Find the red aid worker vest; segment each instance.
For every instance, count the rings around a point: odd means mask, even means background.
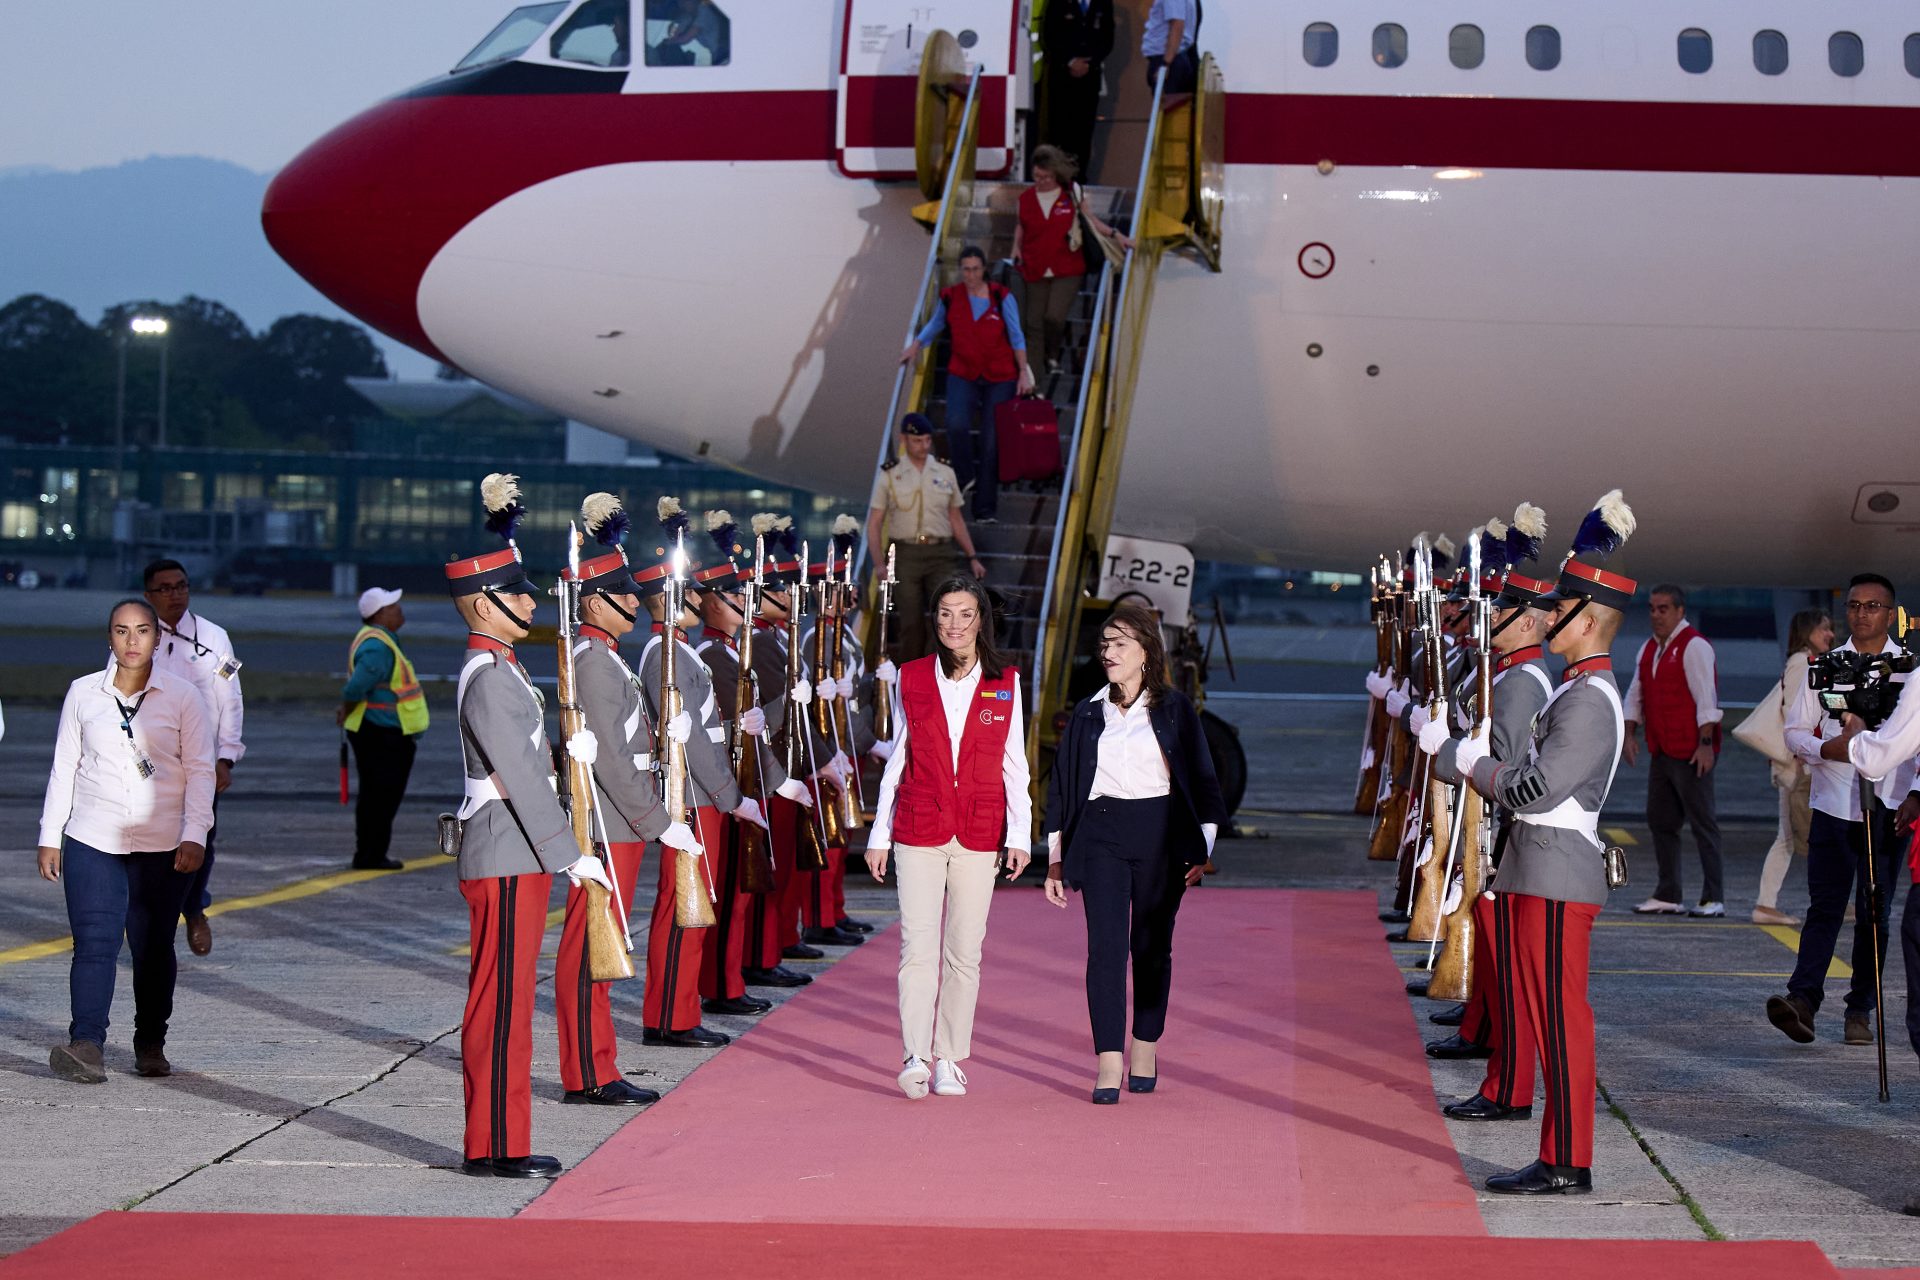
[[[909,662],[900,668],[899,700],[908,727],[907,760],[895,794],[892,829],[895,843],[935,848],[957,838],[963,847],[978,852],[995,852],[1004,844],[1007,799],[1002,772],[1004,752],[1011,725],[1018,671],[1008,666],[996,680],[982,679],[969,700],[969,713],[962,733],[957,772],[954,766],[949,727],[936,676],[937,654]]]
[[[988,283],[989,305],[978,320],[974,319],[971,300],[965,285],[953,285],[943,293],[947,308],[947,323],[952,342],[948,371],[950,376],[968,380],[984,379],[991,382],[1009,382],[1017,380],[1019,372],[1001,306],[1008,291],[998,284]]]
[[[1655,644],[1650,641],[1644,646],[1638,661],[1638,678],[1641,688],[1649,750],[1656,754],[1682,760],[1691,757],[1700,743],[1696,704],[1687,682],[1683,660],[1684,650],[1700,635],[1688,624],[1682,624],[1682,628],[1670,641],[1665,654],[1656,669],[1654,665]],[[1716,752],[1718,748],[1718,730],[1716,726],[1714,733]]]
[[[1070,247],[1069,236],[1075,220],[1075,210],[1069,193],[1063,188],[1058,192],[1050,214],[1043,213],[1037,193],[1031,186],[1022,195],[1019,202],[1019,217],[1022,234],[1021,274],[1028,282],[1043,279],[1050,270],[1056,278],[1079,277],[1085,273],[1085,260],[1081,252]]]

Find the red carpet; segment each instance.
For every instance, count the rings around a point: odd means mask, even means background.
[[[449,1277],[611,1275],[630,1271],[780,1277],[819,1274],[830,1257],[831,1274],[851,1280],[919,1274],[950,1280],[1084,1279],[1091,1267],[1126,1276],[1306,1276],[1321,1280],[1353,1280],[1403,1272],[1429,1280],[1482,1280],[1491,1275],[1537,1275],[1569,1280],[1686,1276],[1688,1280],[1778,1280],[1839,1275],[1813,1244],[1524,1240],[1349,1236],[1279,1236],[1244,1233],[960,1229],[919,1225],[854,1228],[785,1224],[658,1223],[638,1233],[629,1224],[476,1219],[430,1219],[107,1213],[0,1263],[0,1276],[12,1278],[137,1274],[144,1280],[202,1280],[208,1274],[281,1280],[396,1275]],[[1044,1189],[1028,1185],[1025,1198],[1044,1198]]]
[[[887,1223],[991,1227],[1097,1227],[1148,1231],[1480,1234],[1485,1230],[1436,1105],[1417,1030],[1368,894],[1237,890],[1190,894],[1176,934],[1173,1007],[1160,1058],[1161,1090],[1098,1109],[1088,1102],[1093,1060],[1084,999],[1084,921],[1077,904],[1060,912],[1034,891],[999,894],[989,925],[968,1098],[905,1100],[892,1081],[900,1056],[896,1003],[897,934],[876,937],[613,1138],[526,1210],[522,1218]]]

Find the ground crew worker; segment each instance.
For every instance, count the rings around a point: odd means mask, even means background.
[[[923,414],[909,413],[901,420],[900,439],[904,458],[895,456],[881,466],[870,500],[867,524],[869,546],[874,549],[876,564],[883,562],[885,547],[896,543],[897,606],[900,623],[893,659],[900,664],[928,654],[931,642],[927,622],[930,592],[939,582],[964,571],[983,579],[986,568],[978,558],[962,507],[962,495],[953,469],[931,456],[932,424]]]
[[[355,812],[356,845],[352,865],[355,870],[396,870],[403,864],[389,856],[393,823],[405,795],[416,752],[416,740],[429,726],[429,711],[414,669],[398,642],[397,633],[405,623],[401,591],[372,587],[361,593],[358,608],[364,624],[350,645],[350,672],[336,716],[354,756],[360,786]]]
[[[513,651],[532,626],[538,599],[512,538],[523,512],[516,477],[495,473],[481,483],[489,530],[507,545],[445,565],[449,590],[470,633],[456,696],[465,779],[457,869],[471,924],[469,990],[460,1034],[466,1122],[463,1171],[473,1176],[555,1178],[562,1167],[555,1157],[531,1154],[531,1023],[537,970],[553,873],[609,883],[597,857],[582,856],[555,789],[553,757],[545,727],[544,702]]]

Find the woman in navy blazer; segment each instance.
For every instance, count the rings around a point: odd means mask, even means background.
[[[1156,1046],[1163,1033],[1170,989],[1172,934],[1184,889],[1198,883],[1227,814],[1197,711],[1188,697],[1165,683],[1166,662],[1158,619],[1139,605],[1117,608],[1101,633],[1100,656],[1110,684],[1074,708],[1059,744],[1050,775],[1047,825],[1050,863],[1046,885],[1048,900],[1064,909],[1069,888],[1081,891],[1088,930],[1087,995],[1097,1060],[1094,1103],[1117,1103],[1126,1037],[1126,981],[1129,956],[1133,967],[1133,1041],[1126,1083],[1130,1092],[1151,1093],[1157,1082]]]

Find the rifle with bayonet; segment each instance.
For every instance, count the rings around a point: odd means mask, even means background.
[[[672,736],[671,724],[686,711],[677,682],[679,651],[678,631],[685,606],[685,573],[687,561],[682,530],[671,552],[671,572],[666,581],[660,667],[661,676],[660,709],[657,728],[658,756],[662,768],[663,802],[669,821],[697,829],[695,816],[687,803],[689,778],[686,745]],[[675,849],[675,923],[682,928],[706,927],[715,924],[714,897],[702,853]]]
[[[1381,708],[1386,747],[1368,854],[1369,860],[1390,861],[1395,859],[1403,845],[1409,808],[1409,789],[1401,781],[1408,775],[1412,750],[1411,737],[1395,717],[1385,715],[1384,703]],[[1391,644],[1390,676],[1396,686],[1407,683],[1412,667],[1410,600],[1402,584],[1402,565],[1393,567],[1384,606]]]
[[[890,653],[888,635],[893,590],[896,584],[896,545],[890,544],[887,551],[886,571],[878,586],[878,644],[876,652],[879,661],[888,661]],[[889,741],[894,737],[893,714],[893,692],[889,682],[876,679],[873,692],[873,733],[879,741]]]
[[[1456,792],[1454,844],[1459,853],[1459,879],[1453,880],[1450,867],[1447,895],[1443,905],[1443,945],[1433,962],[1428,994],[1433,999],[1464,1001],[1471,997],[1477,926],[1473,907],[1491,877],[1491,828],[1486,819],[1486,802],[1463,773]],[[1493,681],[1492,664],[1492,600],[1480,591],[1480,530],[1472,537],[1470,603],[1476,647],[1476,716],[1469,736],[1484,743],[1490,738]]]
[[[1417,768],[1423,800],[1421,822],[1414,859],[1414,881],[1409,910],[1408,940],[1418,942],[1438,941],[1445,884],[1441,876],[1454,825],[1452,788],[1432,775],[1432,757],[1421,751]],[[1442,586],[1434,581],[1431,549],[1422,544],[1416,547],[1415,596],[1419,610],[1427,681],[1427,712],[1429,721],[1445,723],[1450,713],[1448,674],[1441,617]]]
[[[843,824],[849,832],[864,827],[865,803],[860,765],[860,753],[853,735],[850,699],[836,694],[833,706],[834,726],[841,750],[849,761],[849,773],[844,798]],[[848,667],[847,654],[852,642],[847,634],[847,617],[852,607],[856,590],[852,575],[852,557],[850,553],[845,558],[843,579],[836,586],[838,605],[833,622],[832,675],[837,683],[845,679]]]
[[[744,796],[754,799],[763,813],[768,812],[758,738],[742,729],[741,718],[748,709],[760,707],[760,689],[752,665],[754,620],[758,615],[764,590],[764,538],[756,534],[754,575],[742,589],[742,613],[736,641],[737,672],[731,749],[736,783]],[[775,873],[769,831],[756,823],[737,821],[733,824],[739,842],[740,890],[748,894],[763,894],[773,890]]]
[[[1387,726],[1383,698],[1370,695],[1354,801],[1354,812],[1358,815],[1370,815],[1376,811],[1380,795],[1380,781]],[[1390,670],[1392,651],[1390,623],[1386,613],[1386,589],[1380,565],[1371,569],[1370,615],[1376,634],[1376,653],[1375,674],[1384,678]]]
[[[787,709],[781,732],[782,765],[788,777],[807,780],[815,774],[811,736],[806,723],[807,708],[794,699],[795,692],[805,680],[802,662],[800,623],[808,597],[807,546],[802,543],[799,556],[799,581],[789,588],[790,605],[787,620]],[[826,850],[831,847],[821,801],[825,799],[824,788],[811,808],[804,807],[796,838],[796,868],[802,871],[823,871],[828,865]]]

